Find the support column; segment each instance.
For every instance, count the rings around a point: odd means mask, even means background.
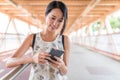
[[[31,26],[28,22],[29,34],[32,33],[31,28]]]
[[[12,19],[13,26],[16,32],[17,38],[20,44],[21,44],[20,34],[18,33],[15,22],[14,23],[14,19]]]
[[[2,39],[0,44],[0,48],[4,42],[6,38],[6,34],[9,27],[10,23],[12,19],[13,18],[9,18],[9,21],[5,31],[6,32],[2,34]],[[5,45],[5,44],[4,43],[4,45]]]
[[[106,26],[108,37],[108,43],[109,41],[108,45],[112,45],[110,46],[112,47],[108,46],[113,50],[111,51],[117,54],[119,54],[116,46],[114,40],[112,36],[113,31],[109,22],[108,17],[106,17],[105,24],[106,22]],[[110,33],[111,33],[111,34],[110,35]]]

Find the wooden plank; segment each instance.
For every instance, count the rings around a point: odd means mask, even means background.
[[[15,1],[17,3],[24,5],[49,5],[47,4],[51,1],[49,0],[35,0],[37,1],[33,0],[23,0],[25,1],[17,0],[12,0]],[[83,5],[83,4],[87,5],[90,1],[91,0],[64,0],[63,2],[68,5]]]

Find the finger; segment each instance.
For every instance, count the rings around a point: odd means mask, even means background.
[[[51,62],[51,58],[49,57],[44,58],[47,60],[50,60]]]
[[[45,64],[47,63],[47,60],[43,60],[42,63]]]
[[[46,64],[47,62],[47,60],[39,60],[39,63],[42,64]]]
[[[50,61],[50,65],[54,66],[56,69],[58,65],[51,62]]]
[[[51,58],[49,57],[44,58],[48,61],[48,62],[53,63]]]
[[[39,64],[46,64],[46,62],[44,61],[40,61]]]
[[[39,57],[39,59],[46,59],[44,58],[49,57],[49,55],[47,54],[40,54]]]
[[[59,62],[61,62],[61,58],[60,58],[56,56],[53,57]]]
[[[51,55],[49,53],[43,52],[39,54],[43,56],[50,57]]]
[[[51,55],[48,53],[44,52],[44,54],[46,57],[50,57]]]
[[[50,65],[54,66],[54,67],[58,69],[62,66],[59,64],[55,64],[50,62]]]
[[[59,62],[52,59],[51,58],[50,62],[57,65],[59,64]]]
[[[39,57],[37,57],[41,60],[45,58],[44,57],[43,55],[39,55]]]

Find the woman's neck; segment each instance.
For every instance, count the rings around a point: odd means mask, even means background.
[[[46,41],[54,41],[56,39],[57,35],[57,34],[54,33],[54,34],[51,32],[45,31],[47,32],[41,32],[42,39]]]

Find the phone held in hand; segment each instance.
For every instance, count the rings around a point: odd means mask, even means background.
[[[50,52],[51,56],[52,59],[56,61],[57,61],[54,57],[54,56],[61,57],[64,52],[64,51],[52,48]]]

